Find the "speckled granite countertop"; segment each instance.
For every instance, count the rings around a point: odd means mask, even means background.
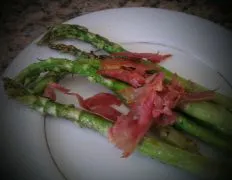
[[[124,7],[151,7],[169,9],[195,15],[212,21],[232,30],[232,7],[230,2],[225,0],[220,1],[218,0],[165,0],[8,0],[1,5],[0,22],[0,75],[17,54],[36,38],[44,32],[46,31],[49,26],[66,21],[77,16],[96,11],[106,9]]]

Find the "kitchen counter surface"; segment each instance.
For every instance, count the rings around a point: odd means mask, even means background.
[[[206,0],[197,1],[193,0],[98,0],[56,0],[9,0],[2,5],[1,4],[0,25],[0,74],[1,74],[17,54],[36,38],[47,30],[48,27],[55,24],[60,23],[75,17],[88,13],[105,9],[125,7],[149,7],[160,8],[183,12],[201,17],[209,20],[221,25],[230,30],[232,30],[232,8],[231,3],[225,3],[228,1]]]

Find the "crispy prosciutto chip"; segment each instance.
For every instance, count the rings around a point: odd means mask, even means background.
[[[103,106],[107,106],[114,105],[120,106],[122,104],[120,100],[121,99],[118,99],[115,95],[108,93],[99,93],[91,97],[86,99],[85,101],[85,105],[88,107],[96,106],[100,104]]]
[[[127,70],[121,69],[114,69],[110,70],[99,70],[98,73],[104,76],[114,78],[120,80],[129,84],[136,88],[142,86],[145,82],[145,78],[138,73],[136,72],[131,72]]]
[[[178,82],[177,77],[178,77],[176,73],[175,73],[172,78],[171,82],[170,83],[166,85],[169,91],[174,92],[181,93],[179,94],[184,94],[185,92],[185,90],[183,86],[180,86],[182,85]]]
[[[121,59],[115,59],[107,58],[109,59],[105,59],[101,61],[101,69],[105,70],[114,69],[120,69],[122,67],[134,67],[136,63],[133,63],[132,61]]]
[[[129,104],[130,104],[135,101],[136,95],[136,93],[139,88],[136,89],[132,87],[129,87],[125,88],[119,91],[119,92],[126,101],[128,105]]]
[[[52,88],[48,86],[45,90],[43,94],[43,96],[48,98],[54,101],[56,100],[56,95],[53,88]]]
[[[112,121],[116,121],[117,117],[121,115],[121,113],[112,107],[111,106],[111,105],[115,105],[119,106],[121,105],[121,101],[115,96],[111,94],[107,93],[100,93],[88,98],[84,100],[83,99],[79,94],[75,93],[73,93],[78,99],[80,105],[87,110],[88,110],[95,114],[99,115]]]
[[[176,120],[176,114],[172,111],[178,104],[183,95],[185,95],[185,91],[176,80],[174,76],[172,81],[168,84],[164,84],[164,73],[158,73],[146,79],[146,84],[142,87],[138,89],[128,88],[121,92],[125,95],[131,96],[130,92],[135,94],[131,97],[132,101],[130,112],[126,115],[122,115],[118,117],[116,122],[113,127],[109,128],[108,136],[111,142],[115,144],[117,147],[123,151],[122,157],[128,157],[135,149],[137,145],[142,139],[152,125],[159,126],[165,126],[174,124]]]
[[[164,73],[158,73],[154,75],[153,74],[152,80],[151,78],[150,82],[148,82],[146,86],[152,86],[152,88],[156,91],[160,92],[163,91],[164,87],[163,83],[164,79]]]
[[[192,102],[204,101],[211,100],[215,97],[215,93],[214,91],[210,91],[194,92],[186,92],[185,90],[180,84],[177,79],[177,75],[175,73],[170,84],[168,85],[167,86],[169,90],[169,99],[173,99],[173,101],[176,103],[173,103],[173,107],[179,105],[181,105],[185,103]],[[174,96],[175,98],[176,96],[176,100],[174,100]],[[171,97],[172,95],[172,98]]]
[[[181,98],[180,103],[194,102],[203,101],[212,100],[215,96],[215,92],[213,91],[204,91],[202,92],[197,92],[189,93],[185,93],[185,95]]]
[[[54,90],[56,89],[68,95],[72,95],[76,96],[81,106],[87,110],[106,118],[114,122],[114,125],[109,129],[108,134],[109,140],[117,147],[123,151],[122,157],[126,158],[132,154],[139,142],[140,142],[152,125],[159,126],[165,126],[174,124],[176,120],[176,115],[173,111],[174,108],[182,103],[194,101],[207,100],[211,99],[214,95],[213,92],[207,92],[187,93],[177,80],[177,75],[174,75],[172,81],[169,83],[164,83],[164,73],[159,73],[151,75],[146,78],[140,73],[135,71],[137,67],[132,67],[132,65],[124,64],[119,66],[116,62],[113,62],[113,66],[108,66],[108,64],[103,65],[99,73],[104,76],[111,77],[131,84],[134,87],[127,88],[120,91],[123,96],[127,101],[130,105],[130,112],[126,115],[122,114],[110,105],[121,105],[121,101],[111,94],[105,93],[100,93],[84,100],[79,94],[70,92],[69,90],[55,83],[48,85],[43,95],[54,100],[56,99]],[[121,69],[125,67],[129,69]]]
[[[142,75],[143,77],[148,71],[153,70],[157,70],[158,68],[153,64],[147,65],[142,63],[129,60],[121,59],[117,58],[115,59],[106,59],[101,61],[101,69],[104,70],[120,69],[125,68],[133,70],[133,71],[138,73]]]
[[[143,137],[147,132],[153,123],[153,116],[152,112],[156,95],[156,90],[161,90],[160,82],[163,77],[163,76],[162,72],[161,74],[157,74],[154,78],[152,82],[154,84],[149,84],[144,86],[139,92],[134,102],[131,107],[130,111],[127,115],[123,115],[119,117],[113,127],[112,126],[109,130],[108,136],[110,141],[116,145],[116,147],[117,147],[123,151],[123,153],[122,157],[128,157],[135,149],[137,145],[141,140]]]
[[[128,157],[135,149],[137,145],[141,140],[148,130],[152,124],[152,109],[154,98],[153,93],[148,93],[150,94],[140,94],[139,100],[131,107],[131,111],[126,115],[119,116],[116,122],[113,127],[109,129],[109,131],[108,136],[110,141],[116,145],[116,147],[117,147],[123,151],[123,153],[122,157]]]
[[[55,89],[60,91],[61,92],[65,94],[69,92],[69,89],[67,89],[63,87],[59,84],[55,83],[50,83],[45,89],[44,94],[42,94],[46,97],[51,99],[55,101],[56,99],[56,95],[54,89],[55,91]]]
[[[88,109],[90,107],[86,106],[85,101],[83,97],[77,93],[71,93],[69,92],[65,94],[70,95],[72,95],[76,97],[78,101],[80,106],[85,109]]]
[[[172,56],[173,55],[169,54],[162,55],[158,53],[142,53],[126,52],[119,52],[111,54],[111,56],[118,57],[122,57],[127,58],[133,60],[146,59],[150,61],[155,63],[159,63],[163,61]]]
[[[179,93],[174,91],[170,91],[166,92],[164,95],[160,96],[163,98],[163,102],[164,106],[171,108],[173,108],[177,106],[179,104],[181,97],[182,94]]]
[[[75,96],[78,100],[81,107],[94,113],[108,119],[112,121],[116,121],[117,117],[121,115],[121,113],[112,107],[110,106],[113,105],[117,105],[117,106],[121,105],[121,101],[115,96],[111,94],[107,93],[100,93],[88,98],[84,100],[82,96],[81,96],[77,93],[70,92],[70,90],[69,89],[65,88],[59,84],[55,83],[50,83],[47,87],[44,92],[44,96],[51,99],[55,101],[56,99],[55,89],[65,94]]]

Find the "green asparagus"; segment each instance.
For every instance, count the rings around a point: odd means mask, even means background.
[[[232,121],[229,119],[232,119],[232,113],[227,110],[223,107],[217,104],[210,103],[206,102],[200,102],[198,103],[189,103],[185,106],[181,106],[179,109],[188,114],[198,119],[202,122],[206,124],[212,125],[212,127],[220,132],[222,132],[227,135],[231,135],[232,133]],[[190,91],[190,87],[195,88],[195,91],[202,91],[207,89],[203,88],[199,87],[201,86],[194,87],[194,83],[193,85],[189,80],[188,85],[184,82],[184,88]],[[66,49],[67,49],[66,45],[63,44],[62,46],[56,48],[57,50]],[[172,76],[170,73],[170,77],[169,75],[166,80],[171,81]],[[182,77],[178,77],[179,81],[181,82],[185,81]],[[80,50],[74,47],[73,48],[78,52],[82,50]],[[171,72],[167,72],[168,74]]]
[[[212,131],[209,130],[196,124],[194,121],[191,121],[185,116],[178,114],[178,118],[176,119],[176,123],[173,125],[178,129],[186,131],[189,134],[196,137],[204,142],[212,145],[216,147],[220,147],[220,148],[225,150],[229,153],[230,152],[232,152],[232,147],[230,143],[220,137]]]
[[[34,82],[32,82],[26,86],[24,87],[26,87],[32,91],[34,95],[41,95],[44,91],[44,90],[48,84],[52,82],[56,82],[62,79],[66,74],[67,73],[58,73],[50,72],[41,77],[37,77]]]
[[[61,24],[50,28],[48,32],[45,35],[38,43],[39,44],[48,44],[57,40],[60,40],[66,38],[74,38],[79,39],[83,41],[88,42],[92,44],[96,47],[100,49],[102,49],[108,52],[119,52],[125,50],[117,44],[109,41],[109,40],[96,34],[89,32],[88,29],[82,26],[76,25],[65,24]]]
[[[54,49],[62,52],[63,53],[68,53],[75,56],[76,57],[80,57],[80,55],[83,59],[83,57],[88,58],[92,58],[97,57],[93,54],[91,54],[84,51],[79,50],[79,49],[72,45],[66,45],[61,43],[57,44],[53,43],[49,43],[48,46],[49,47],[52,49]]]
[[[23,88],[16,82],[8,78],[4,78],[4,86],[5,90],[9,97],[13,98],[35,110],[45,115],[45,114],[66,119],[79,124],[82,128],[89,128],[94,130],[105,136],[107,136],[108,129],[112,126],[111,122],[106,120],[101,117],[79,109],[70,105],[65,105],[55,102],[43,97],[31,95],[30,92]],[[206,176],[212,175],[212,173],[216,173],[220,177],[225,174],[224,168],[222,168],[223,172],[222,175],[220,170],[222,164],[200,155],[197,155],[172,146],[160,141],[156,138],[152,136],[146,135],[143,139],[141,143],[137,147],[138,151],[147,156],[157,159],[162,162],[166,163],[199,175]],[[211,177],[215,177],[214,175]]]
[[[112,42],[105,38],[101,36],[88,31],[88,29],[84,27],[77,25],[64,24],[60,24],[51,28],[45,35],[38,43],[39,44],[48,44],[55,41],[55,40],[68,38],[72,38],[81,40],[89,43],[100,49],[102,49],[109,53],[121,52],[126,50],[118,44]],[[203,87],[203,86],[178,76],[178,80],[184,88],[190,92],[196,92],[201,91],[208,90],[207,88]],[[232,98],[222,94],[216,91],[215,96],[215,97],[213,101],[219,104],[223,105],[230,110],[232,110]],[[165,73],[166,80],[169,81],[173,78],[173,73],[161,66],[157,65],[160,69],[161,71]]]
[[[28,75],[29,77],[32,71],[33,75],[35,72],[38,74],[41,72],[50,70],[48,71],[62,72],[62,71],[80,75],[88,77],[90,81],[98,83],[110,89],[114,92],[119,95],[121,99],[125,99],[121,93],[119,91],[125,88],[129,86],[128,85],[122,82],[116,80],[110,79],[108,79],[102,76],[97,74],[97,69],[92,66],[91,64],[85,63],[84,62],[86,61],[73,61],[62,59],[54,58],[50,58],[47,60],[42,61],[30,65],[22,71],[19,74],[15,79],[15,80],[20,83],[24,83],[23,82]],[[199,135],[197,137],[203,141],[207,143],[213,144],[215,146],[223,149],[226,147],[226,150],[230,151],[231,150],[230,145],[226,146],[221,146],[223,144],[227,144],[229,143],[225,140],[216,136],[217,135],[205,128],[204,128],[190,122],[185,118],[186,119],[185,123],[190,123],[189,127],[190,126],[192,127],[191,131],[187,128],[185,128],[189,126],[182,126],[182,130],[183,128],[187,133],[194,134],[193,131],[194,132]],[[182,118],[183,115],[179,115],[178,114],[176,123],[180,123],[179,118]],[[216,140],[211,140],[211,138],[213,138]],[[229,127],[223,127],[226,129]],[[67,63],[67,65],[64,64]]]
[[[190,138],[185,136],[184,134],[179,131],[176,130],[172,127],[160,127],[158,128],[154,128],[154,132],[163,140],[167,142],[180,148],[185,149],[191,152],[200,154],[199,153],[199,150],[196,141]],[[48,84],[52,82],[56,82],[60,80],[60,77],[62,77],[66,74],[58,74],[51,72],[46,74],[42,77],[39,77],[32,83],[27,86],[31,91],[34,95],[42,95],[44,91]]]
[[[100,62],[97,60],[85,60],[85,59],[77,61],[73,61],[65,59],[59,58],[49,58],[46,60],[44,60],[30,65],[19,73],[15,78],[16,81],[21,83],[23,84],[25,80],[28,76],[33,76],[37,75],[38,76],[43,72],[49,71],[59,73],[65,73],[65,72],[73,74],[78,74],[83,76],[87,76],[90,81],[97,82],[108,87],[109,88],[114,91],[117,91],[122,89],[127,86],[125,83],[121,82],[111,79],[102,77],[102,76],[97,74],[97,70],[94,66],[93,64],[98,65],[96,64]]]
[[[163,140],[170,144],[174,145],[178,147],[186,150],[193,153],[197,153],[200,154],[198,146],[196,141],[186,136],[182,133],[180,131],[176,130],[171,126],[168,126],[164,127],[158,127],[160,128],[155,127],[152,132],[154,132],[159,137]]]
[[[232,134],[232,113],[227,110],[223,107],[217,104],[215,104],[207,102],[197,102],[193,103],[189,103],[185,105],[180,107],[182,111],[196,118],[197,118],[198,121],[206,124],[207,125],[214,125],[213,128],[215,128],[219,131],[231,136]]]

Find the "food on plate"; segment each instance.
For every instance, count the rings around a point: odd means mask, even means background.
[[[46,33],[38,43],[38,45],[47,45],[52,49],[71,54],[78,58],[75,60],[51,57],[29,65],[16,76],[12,79],[8,78],[4,78],[4,84],[6,92],[8,96],[17,100],[44,114],[65,118],[76,122],[82,126],[95,130],[108,137],[109,141],[122,151],[122,157],[127,158],[137,149],[144,154],[153,158],[157,158],[162,162],[176,166],[186,170],[200,174],[224,165],[200,154],[195,138],[226,152],[232,152],[232,147],[229,139],[232,134],[232,98],[206,88],[196,83],[181,77],[175,72],[173,73],[161,66],[160,62],[169,60],[172,56],[171,54],[129,52],[119,45],[99,35],[89,32],[87,28],[78,25],[62,24],[53,27]],[[69,89],[60,85],[58,82],[68,74],[77,74],[87,78],[91,82],[100,84],[111,90],[112,94],[102,92],[91,97],[85,99],[77,92],[73,92]],[[87,42],[98,48],[106,51],[108,55],[97,55],[92,52],[85,52],[72,45],[56,44],[56,40],[68,38],[73,38]],[[74,96],[80,104],[81,108],[74,107],[73,105],[67,105],[61,104],[56,101],[56,91],[59,91],[68,96]],[[114,107],[123,104],[128,107],[128,114],[122,113]],[[194,137],[186,137],[185,133],[189,134]]]
[[[108,39],[101,36],[88,31],[88,29],[84,27],[79,25],[69,24],[60,24],[50,28],[49,30],[38,43],[39,45],[48,44],[53,44],[56,40],[65,39],[76,39],[84,41],[89,43],[99,49],[102,49],[110,54],[120,52],[127,52],[125,49],[118,44],[110,41]],[[203,86],[178,76],[178,80],[184,88],[188,90],[189,91],[204,91],[208,89],[204,87]],[[229,109],[232,110],[232,98],[217,92],[215,92],[215,97],[213,101],[224,106]],[[172,79],[173,73],[161,66],[157,65],[157,67],[160,67],[160,71],[164,72],[165,74],[165,78],[170,81]],[[167,57],[171,56],[168,54],[166,54]]]
[[[28,89],[24,89],[21,85],[14,80],[8,78],[4,78],[4,86],[7,93],[9,97],[14,99],[45,115],[50,115],[56,117],[61,117],[71,121],[78,124],[82,127],[89,128],[99,133],[104,136],[107,136],[109,130],[113,125],[111,121],[105,119],[100,116],[96,115],[84,110],[82,110],[71,105],[64,105],[49,99],[45,97],[32,95]],[[221,166],[217,162],[204,156],[189,152],[163,142],[154,136],[146,135],[141,143],[137,146],[137,150],[143,154],[152,158],[158,159],[160,161],[180,168],[199,175],[205,176],[205,172],[210,172],[216,168],[218,168]]]

